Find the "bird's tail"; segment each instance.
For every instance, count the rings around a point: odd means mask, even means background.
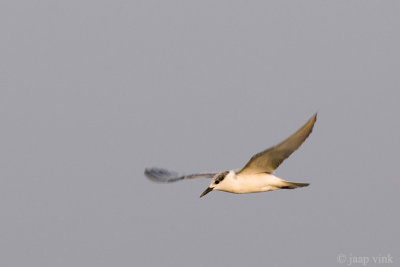
[[[309,183],[303,183],[291,182],[285,181],[285,183],[279,188],[282,189],[293,189],[301,187],[305,187],[309,185]]]

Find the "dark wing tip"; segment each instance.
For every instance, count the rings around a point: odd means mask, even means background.
[[[313,118],[315,118],[316,120],[318,113],[319,112],[315,112],[313,116]]]
[[[313,116],[312,117],[313,121],[315,122],[317,120],[318,112],[315,112]]]
[[[310,127],[309,130],[308,134],[307,134],[305,139],[307,139],[309,135],[310,135],[313,130],[315,122],[317,121],[317,117],[318,113],[316,112],[309,120],[299,131],[299,132],[309,127]]]
[[[181,180],[184,178],[178,176],[178,173],[170,171],[165,169],[157,168],[146,168],[144,172],[145,176],[149,179],[155,182],[164,183],[174,182],[175,181]]]

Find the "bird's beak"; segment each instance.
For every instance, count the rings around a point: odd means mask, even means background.
[[[214,188],[208,187],[200,196],[200,198],[207,194],[208,193],[214,190],[212,189]]]

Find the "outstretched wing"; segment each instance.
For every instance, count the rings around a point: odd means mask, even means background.
[[[208,173],[196,174],[184,175],[180,175],[176,172],[165,170],[167,169],[155,168],[146,168],[144,174],[151,180],[155,182],[166,183],[168,183],[186,179],[198,178],[201,177],[208,178],[212,178],[218,173]]]
[[[242,169],[237,173],[240,174],[273,173],[275,169],[277,169],[281,163],[293,153],[305,140],[311,133],[317,117],[317,114],[314,114],[312,118],[301,128],[295,133],[291,136],[279,144],[261,152],[253,156],[243,169]]]

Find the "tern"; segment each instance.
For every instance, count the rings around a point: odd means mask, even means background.
[[[282,189],[292,189],[309,186],[309,183],[290,182],[277,177],[273,175],[275,171],[283,161],[287,158],[305,141],[312,131],[317,118],[316,112],[299,130],[282,142],[253,156],[242,169],[210,173],[201,173],[185,175],[178,175],[178,173],[159,168],[146,168],[144,173],[151,181],[168,183],[186,179],[198,178],[199,177],[212,178],[210,185],[200,196],[201,197],[214,190],[222,191],[239,194],[272,191]]]

